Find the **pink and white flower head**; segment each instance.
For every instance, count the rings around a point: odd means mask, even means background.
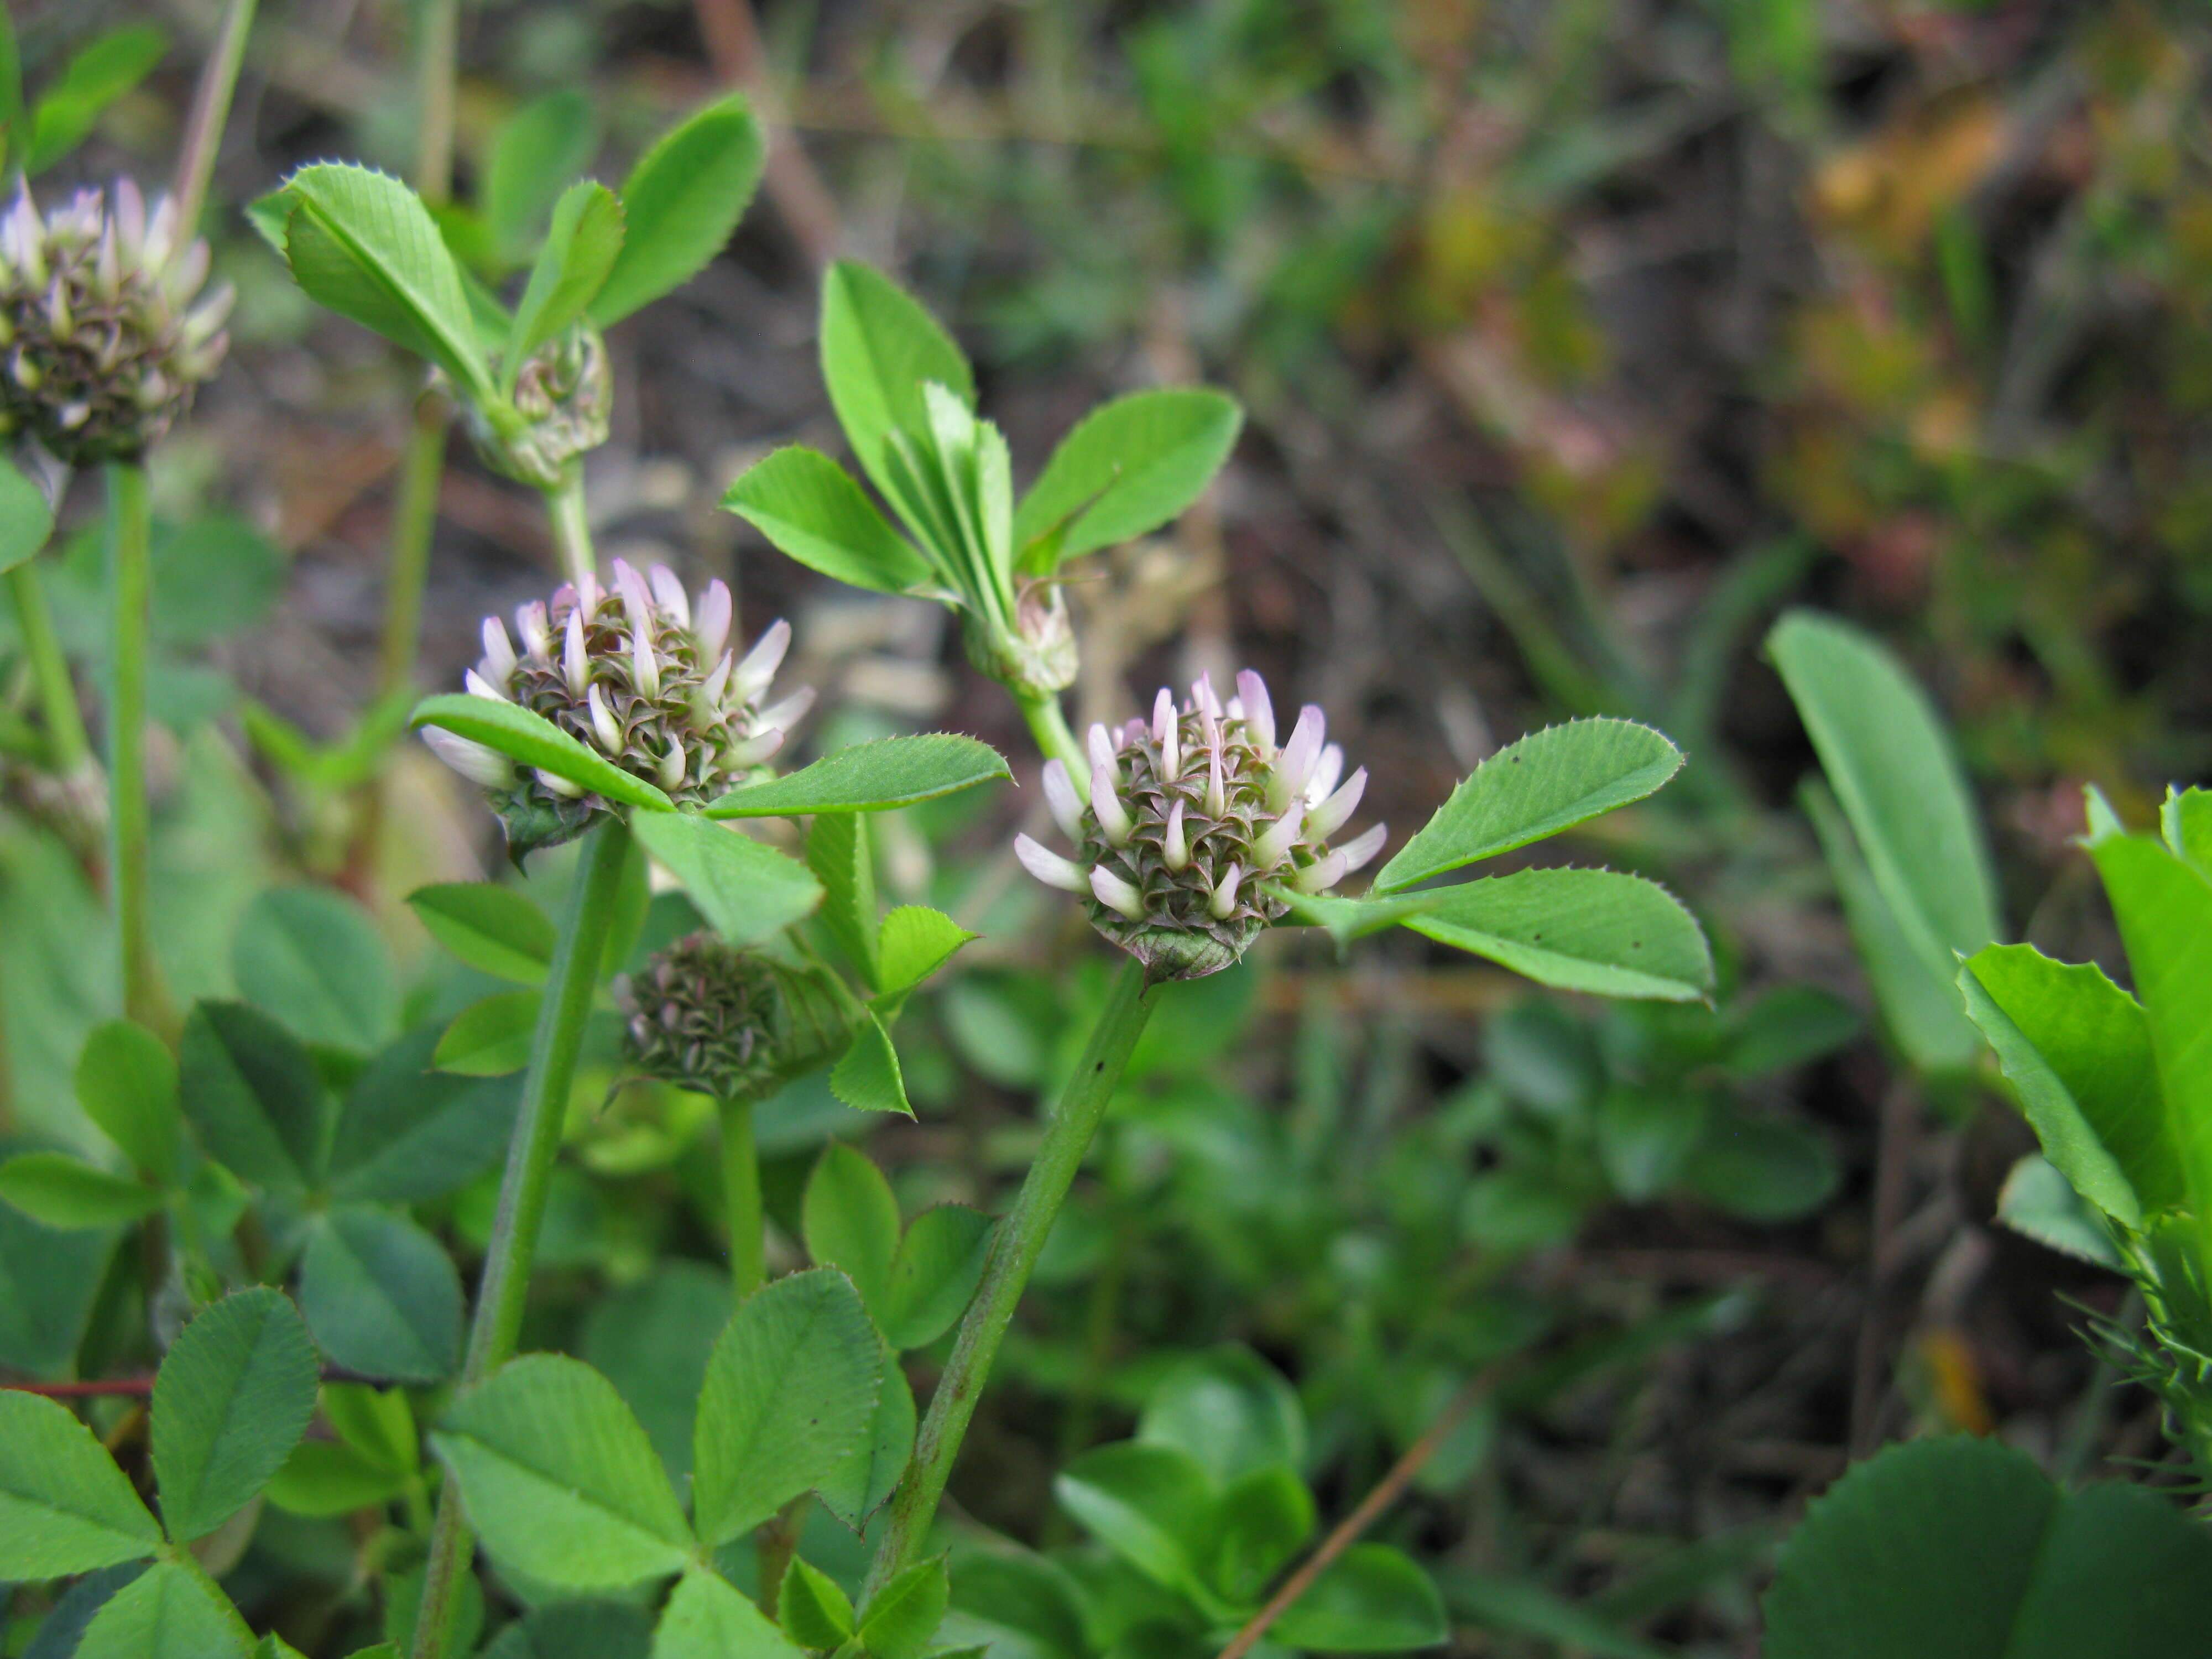
[[[1016,854],[1033,876],[1085,899],[1094,926],[1164,979],[1200,978],[1239,961],[1261,929],[1289,913],[1282,891],[1324,893],[1376,856],[1387,836],[1381,824],[1339,844],[1332,841],[1356,810],[1368,779],[1364,767],[1344,778],[1342,750],[1326,741],[1325,719],[1318,706],[1305,706],[1288,735],[1280,735],[1264,682],[1247,670],[1225,705],[1203,678],[1179,705],[1169,689],[1158,692],[1150,719],[1129,721],[1117,730],[1094,725],[1087,741],[1088,775],[1079,779],[1058,759],[1047,763],[1043,787],[1054,818],[1077,850],[1070,859],[1025,835],[1017,837]]]
[[[727,586],[714,580],[694,601],[664,566],[642,574],[617,558],[611,586],[590,578],[516,611],[513,634],[498,616],[483,623],[484,657],[465,678],[471,694],[517,704],[544,718],[683,805],[702,805],[726,793],[776,753],[814,698],[808,688],[769,702],[767,693],[791,641],[790,626],[779,619],[741,657],[730,642],[735,616]],[[430,727],[424,738],[449,765],[494,793],[514,855],[578,835],[607,803],[563,778],[523,766],[485,746]]]

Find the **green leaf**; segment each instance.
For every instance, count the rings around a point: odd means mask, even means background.
[[[1375,933],[1434,908],[1450,889],[1437,889],[1393,896],[1348,899],[1332,894],[1304,894],[1282,884],[1269,883],[1262,890],[1287,906],[1298,923],[1323,928],[1340,951],[1354,940]]]
[[[2179,1154],[2164,1122],[2157,1066],[2142,1008],[2096,966],[2059,964],[2027,945],[1987,946],[1961,966],[1959,982],[1967,1013],[1990,1042],[2047,1157],[2081,1196],[2130,1227],[2140,1227],[2143,1214],[2183,1202],[2185,1188]]]
[[[1242,425],[1242,411],[1231,398],[1208,389],[1176,388],[1141,392],[1120,398],[1091,411],[1063,439],[1013,517],[1013,542],[1024,550],[1042,538],[1052,538],[1053,562],[1138,537],[1171,521],[1196,500],[1229,456]]]
[[[425,1026],[406,1034],[373,1059],[353,1080],[340,1110],[329,1162],[329,1186],[334,1198],[405,1203],[435,1198],[468,1183],[496,1160],[506,1147],[520,1097],[512,1084],[468,1080],[430,1070],[441,1037],[434,1026]]]
[[[523,367],[538,348],[579,319],[608,279],[624,241],[624,220],[622,204],[605,186],[586,180],[573,185],[556,204],[548,235],[538,252],[511,325],[501,362],[502,385],[511,396]]]
[[[695,1261],[664,1260],[640,1281],[598,1297],[586,1318],[579,1351],[581,1358],[607,1377],[637,1416],[678,1490],[684,1490],[690,1475],[695,1409],[714,1344],[730,1312],[728,1277]]]
[[[300,1316],[283,1293],[264,1286],[233,1293],[195,1317],[171,1346],[157,1375],[150,1407],[152,1458],[169,1537],[182,1543],[210,1534],[260,1492],[298,1444],[315,1407],[318,1374],[317,1358]]]
[[[317,1343],[335,1364],[357,1375],[418,1384],[434,1382],[451,1376],[459,1362],[462,1330],[462,1291],[453,1261],[437,1241],[403,1214],[350,1204],[333,1210],[319,1220],[311,1234],[301,1265],[299,1299]]]
[[[75,1649],[76,1659],[218,1659],[224,1655],[249,1656],[252,1645],[235,1617],[205,1579],[170,1561],[154,1565],[114,1595],[100,1611]]]
[[[727,942],[741,945],[762,943],[811,912],[823,900],[823,888],[801,864],[743,834],[691,813],[637,813],[631,825],[641,847],[675,876],[708,923]]]
[[[673,805],[658,787],[619,769],[596,751],[537,714],[510,703],[465,693],[433,696],[418,703],[409,719],[411,729],[431,724],[493,748],[523,765],[546,770],[610,801],[672,811]]]
[[[0,8],[0,161],[6,161],[10,145],[19,143],[23,135],[25,105],[20,47],[12,21],[4,8]]]
[[[567,1598],[543,1603],[501,1631],[496,1640],[483,1650],[482,1659],[648,1659],[653,1650],[653,1626],[648,1610],[617,1598]],[[447,1651],[465,1655],[469,1644],[457,1639]]]
[[[858,813],[823,813],[815,818],[805,841],[805,861],[823,888],[823,922],[868,990],[877,989],[880,975],[878,958],[878,912],[870,833],[865,817]]]
[[[1861,847],[1875,884],[1909,944],[1949,991],[1956,955],[1970,955],[1996,939],[1999,927],[1992,880],[1978,812],[1937,712],[1922,690],[1881,644],[1834,618],[1800,611],[1787,614],[1768,636],[1767,649],[1784,681]]]
[[[1156,1384],[1138,1423],[1137,1437],[1141,1443],[1172,1447],[1195,1459],[1217,1482],[1226,1483],[1257,1469],[1276,1465],[1302,1467],[1306,1453],[1305,1422],[1296,1393],[1278,1372],[1246,1347],[1224,1346],[1176,1364]]]
[[[1857,1012],[1835,995],[1807,984],[1778,987],[1750,1003],[1731,1007],[1728,1018],[1728,1049],[1721,1064],[1731,1077],[1751,1079],[1794,1069],[1833,1053],[1856,1036],[1863,1024]]]
[[[1468,863],[1532,843],[1656,792],[1684,763],[1680,751],[1662,733],[1632,721],[1601,717],[1546,728],[1507,746],[1482,762],[1375,878],[1378,895],[1407,888]]]
[[[241,995],[311,1044],[362,1054],[389,1041],[398,1026],[398,995],[389,954],[379,933],[357,905],[325,886],[299,886],[268,890],[256,898],[240,921],[233,951],[234,971]]]
[[[1211,1559],[1218,1538],[1218,1493],[1213,1479],[1196,1459],[1173,1447],[1130,1441],[1100,1446],[1076,1458],[1054,1481],[1054,1493],[1060,1504],[1113,1553],[1156,1582],[1208,1605],[1212,1595],[1200,1572],[1200,1564]]]
[[[13,461],[0,456],[0,573],[9,569],[36,556],[50,539],[53,527],[53,512],[44,491],[21,472]]]
[[[183,1121],[178,1102],[178,1067],[167,1046],[149,1030],[119,1018],[95,1026],[87,1038],[75,1073],[75,1091],[81,1108],[140,1170],[164,1184],[175,1181],[180,1154]]]
[[[2093,841],[2089,852],[2100,872],[2124,945],[2155,1062],[2167,1133],[2175,1146],[2185,1191],[2201,1227],[2212,1227],[2212,879],[2148,837],[2107,834]],[[2137,1166],[2116,1146],[2112,1148],[2132,1176]]]
[[[1543,984],[1597,994],[1686,1001],[1709,997],[1714,981],[1710,951],[1697,921],[1665,889],[1640,878],[1605,870],[1530,869],[1459,885],[1431,910],[1409,919],[1404,925],[1444,944],[1486,957]]]
[[[407,902],[433,937],[461,962],[491,976],[528,986],[544,982],[556,937],[551,921],[537,903],[518,890],[489,882],[427,885],[410,894]]]
[[[1510,1636],[1526,1635],[1553,1643],[1564,1650],[1595,1659],[1678,1659],[1677,1652],[1625,1633],[1620,1625],[1588,1605],[1571,1601],[1521,1577],[1494,1577],[1458,1570],[1443,1574],[1443,1589],[1451,1613],[1482,1629]]]
[[[83,1338],[116,1240],[113,1232],[64,1232],[46,1227],[7,1205],[0,1203],[0,1364],[38,1379],[72,1376],[71,1364]],[[4,1565],[0,1565],[0,1582],[7,1577]]]
[[[2120,1273],[2127,1271],[2127,1262],[2099,1215],[2052,1164],[2042,1156],[2029,1154],[2016,1161],[1998,1194],[1997,1218],[2012,1230],[2050,1249]]]
[[[1821,1207],[1839,1184],[1840,1172],[1825,1141],[1804,1126],[1722,1110],[1711,1113],[1704,1137],[1682,1171],[1685,1182],[1718,1209],[1746,1219],[1771,1224],[1796,1220]]]
[[[2170,787],[2161,806],[2161,833],[2170,850],[2206,876],[2212,877],[2212,789]],[[0,557],[0,567],[4,567],[4,557]]]
[[[519,1571],[568,1590],[614,1589],[682,1570],[690,1553],[690,1534],[650,1442],[609,1382],[582,1363],[564,1357],[534,1353],[512,1361],[455,1400],[432,1443],[459,1482],[470,1519],[494,1555]]]
[[[691,279],[726,246],[757,188],[764,159],[763,137],[744,98],[734,94],[710,102],[662,137],[636,163],[619,191],[629,228],[621,255],[590,309],[599,326],[607,327]]]
[[[906,1095],[901,1063],[879,1012],[870,1008],[857,1024],[851,1044],[830,1072],[831,1093],[842,1103],[860,1110],[896,1113],[912,1118],[914,1112]]]
[[[789,445],[774,451],[737,477],[722,497],[720,506],[753,525],[775,547],[801,564],[848,585],[875,592],[902,593],[933,580],[935,568],[890,522],[836,461],[805,445]]]
[[[162,1193],[137,1180],[110,1173],[73,1155],[55,1152],[33,1152],[0,1162],[0,1198],[44,1225],[62,1230],[98,1229],[134,1221],[162,1207]]]
[[[501,1077],[522,1071],[527,1065],[543,997],[536,989],[495,993],[470,1006],[456,1017],[438,1042],[430,1063],[440,1072],[475,1078]]]
[[[943,1335],[964,1312],[979,1284],[988,1255],[995,1224],[993,1218],[966,1206],[947,1204],[925,1210],[910,1224],[893,1260],[887,1291],[878,1310],[884,1335],[892,1349],[902,1352],[927,1346]]]
[[[1938,1076],[1963,1073],[1972,1066],[1982,1044],[1966,1017],[1954,982],[1947,982],[1908,940],[1860,857],[1856,840],[1826,789],[1810,782],[1801,792],[1801,801],[1815,828],[1863,969],[1871,987],[1887,1036],[1913,1070]],[[1955,979],[1955,962],[1946,970]]]
[[[707,816],[717,818],[866,811],[910,805],[1012,775],[1004,758],[985,744],[959,734],[934,733],[884,738],[851,745],[785,777],[742,787],[723,796],[705,809]]]
[[[503,123],[493,138],[484,174],[483,213],[495,250],[503,264],[518,264],[527,259],[558,197],[589,167],[599,143],[599,124],[591,99],[580,88],[562,88],[521,106]]]
[[[1559,1243],[1571,1236],[1582,1220],[1582,1208],[1548,1173],[1525,1167],[1509,1165],[1478,1174],[1466,1187],[1460,1204],[1459,1225],[1467,1240],[1486,1250],[1509,1256]]]
[[[803,1235],[809,1255],[817,1265],[840,1268],[851,1280],[866,1309],[874,1314],[888,1291],[894,1259],[901,1239],[898,1205],[884,1176],[870,1158],[848,1145],[834,1141],[824,1147],[807,1182],[803,1201]]]
[[[652,1659],[802,1659],[801,1652],[751,1602],[716,1574],[698,1568],[686,1572],[662,1612],[653,1638]]]
[[[100,114],[139,83],[167,52],[168,38],[163,30],[149,24],[114,29],[96,38],[73,56],[58,79],[38,100],[30,115],[30,127],[21,166],[27,177],[44,173],[88,137]],[[184,234],[191,235],[194,227],[185,227]]]
[[[878,942],[878,989],[885,998],[895,998],[914,988],[940,969],[961,947],[979,936],[959,927],[951,918],[929,907],[911,905],[896,908],[883,919]]]
[[[898,499],[885,459],[892,431],[921,435],[930,429],[923,386],[931,381],[945,386],[970,409],[975,400],[972,373],[965,356],[926,310],[884,276],[866,265],[850,261],[834,264],[824,275],[820,348],[823,378],[841,425],[863,469],[885,495]]]
[[[1615,1191],[1634,1203],[1650,1200],[1675,1183],[1706,1131],[1710,1103],[1705,1096],[1693,1092],[1623,1084],[1608,1090],[1601,1101],[1596,1116],[1596,1152]]]
[[[489,406],[495,392],[459,267],[422,202],[400,181],[372,169],[349,164],[318,163],[295,171],[282,187],[289,206],[285,252],[295,279],[311,298],[441,367],[471,400]]]
[[[1316,1504],[1309,1488],[1291,1468],[1275,1465],[1251,1468],[1228,1483],[1221,1502],[1218,1541],[1209,1570],[1212,1583],[1233,1606],[1258,1604],[1272,1581],[1310,1537],[1316,1524]]]
[[[43,1580],[73,1575],[151,1554],[161,1542],[161,1528],[104,1448],[71,1413],[54,1401],[24,1392],[0,1389],[0,1581]]]
[[[917,1426],[917,1413],[911,1389],[894,1355],[886,1350],[883,1357],[880,1386],[869,1427],[843,1459],[818,1485],[817,1493],[824,1508],[857,1534],[863,1530],[871,1516],[890,1498],[911,1462]]]
[[[1430,1578],[1413,1559],[1388,1545],[1356,1544],[1327,1570],[1279,1620],[1272,1634],[1286,1645],[1339,1652],[1369,1654],[1399,1651],[1438,1645],[1449,1638],[1443,1602]]]
[[[940,1626],[949,1603],[949,1582],[944,1557],[911,1564],[891,1577],[862,1610],[858,1634],[871,1659],[918,1659]]]
[[[295,1191],[315,1186],[322,1176],[332,1115],[312,1058],[296,1039],[268,1017],[241,1003],[204,1002],[195,1007],[186,1024],[179,1051],[179,1096],[183,1111],[208,1151],[241,1178],[267,1188]]]
[[[992,1638],[994,1651],[1030,1659],[1082,1659],[1094,1651],[1085,1632],[1088,1613],[1083,1591],[1066,1569],[1045,1556],[1014,1549],[963,1552],[957,1563],[952,1581],[952,1606],[965,1634]]]
[[[776,1280],[746,1299],[716,1342],[699,1405],[694,1459],[694,1507],[700,1538],[716,1547],[769,1517],[787,1502],[827,1480],[870,1426],[879,1383],[882,1347],[850,1280],[834,1270],[817,1268]]]
[[[342,1442],[378,1466],[408,1474],[421,1468],[421,1452],[414,1416],[406,1394],[402,1389],[336,1382],[325,1385],[321,1399],[325,1415]]]
[[[777,1596],[778,1615],[787,1635],[805,1648],[822,1650],[836,1649],[850,1638],[857,1629],[853,1606],[843,1590],[829,1576],[793,1554]]]
[[[2095,1484],[2068,1497],[2052,1485],[2025,1454],[1991,1440],[1956,1437],[1894,1445],[1856,1467],[1816,1501],[1784,1547],[1765,1604],[1766,1659],[2066,1659],[2191,1652],[2212,1625],[2212,1538],[2186,1520],[2163,1495],[2122,1482]]]
[[[402,1494],[411,1482],[408,1473],[378,1465],[349,1445],[335,1440],[303,1439],[267,1485],[267,1502],[290,1513],[313,1518],[330,1518],[386,1504]]]

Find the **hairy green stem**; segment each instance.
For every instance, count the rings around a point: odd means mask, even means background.
[[[417,658],[423,598],[444,465],[450,410],[444,398],[428,392],[416,404],[401,466],[393,516],[380,659],[380,692],[388,695],[408,687],[413,682]]]
[[[719,1115],[726,1211],[730,1236],[729,1259],[734,1300],[742,1304],[765,1284],[764,1219],[753,1122],[753,1102],[750,1096],[720,1102]]]
[[[580,1044],[603,959],[631,839],[626,823],[610,817],[588,836],[551,962],[532,1042],[531,1057],[482,1273],[460,1384],[465,1388],[512,1356],[519,1337],[534,1253],[562,1134]],[[447,1650],[470,1540],[455,1485],[449,1481],[441,1495],[413,1649],[414,1659],[441,1659]]]
[[[34,559],[27,559],[7,572],[8,586],[18,618],[44,721],[51,770],[66,780],[82,775],[93,765],[92,750],[74,686]]]
[[[414,43],[417,143],[412,180],[416,194],[432,208],[447,204],[451,195],[455,125],[455,76],[459,0],[423,0],[415,8],[416,32]]]
[[[1067,1085],[1012,1209],[998,1226],[978,1290],[962,1322],[953,1350],[917,1436],[913,1462],[893,1503],[889,1526],[871,1568],[864,1601],[920,1553],[994,1358],[1031,1273],[1152,1010],[1144,969],[1133,957],[1125,962]]]
[[[584,577],[596,574],[596,560],[586,513],[580,465],[571,463],[560,485],[544,493],[562,570],[568,580],[581,587]]]
[[[109,514],[108,598],[112,627],[111,675],[106,721],[110,793],[109,848],[110,889],[125,1012],[129,1018],[167,1036],[176,1024],[151,945],[149,910],[150,887],[150,821],[146,770],[147,682],[150,615],[150,507],[145,473],[139,465],[118,461],[106,470]]]
[[[214,49],[204,64],[178,155],[173,185],[178,210],[179,250],[191,244],[203,210],[257,6],[256,0],[229,0]]]
[[[1091,766],[1084,748],[1067,723],[1056,694],[1030,695],[1016,690],[1015,696],[1036,743],[1048,759],[1060,759],[1080,787],[1088,778]]]

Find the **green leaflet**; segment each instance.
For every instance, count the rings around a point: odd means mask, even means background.
[[[607,281],[624,242],[624,217],[623,205],[605,186],[584,179],[569,187],[556,203],[548,234],[536,258],[524,293],[517,305],[501,358],[501,380],[504,392],[512,396],[521,369],[532,352],[579,319]]]
[[[1012,775],[1003,756],[976,739],[950,732],[881,738],[849,746],[787,776],[732,791],[705,808],[707,816],[717,818],[864,811],[910,805]]]
[[[161,1541],[161,1528],[106,1450],[72,1413],[53,1401],[24,1392],[0,1391],[0,1577],[13,1581],[47,1579],[80,1573],[151,1554]]]
[[[726,829],[701,816],[663,811],[636,813],[631,826],[640,845],[678,878],[697,908],[719,934],[733,945],[752,945],[765,940],[811,912],[823,900],[823,888],[804,866],[737,830]]]
[[[975,402],[972,372],[963,355],[927,312],[888,278],[868,266],[848,261],[833,264],[824,276],[822,307],[821,362],[823,378],[841,425],[867,475],[889,498],[901,499],[890,477],[885,459],[891,432],[925,433],[929,426],[922,386],[931,381],[948,388],[969,409]]]
[[[419,1384],[438,1382],[452,1375],[459,1362],[462,1335],[462,1290],[453,1263],[438,1242],[404,1214],[362,1205],[346,1205],[319,1217],[311,1233],[301,1268],[300,1302],[318,1343],[336,1364],[359,1375]]]
[[[1242,424],[1242,411],[1232,398],[1207,388],[1169,388],[1130,393],[1093,410],[1063,439],[1012,517],[1013,543],[1020,550],[1045,538],[1054,556],[1042,567],[1146,533],[1174,520],[1201,494],[1232,450]]]
[[[781,447],[757,463],[731,484],[720,505],[753,525],[780,550],[800,563],[851,586],[882,592],[903,592],[931,580],[935,568],[889,520],[836,461],[803,445]]]
[[[233,950],[234,971],[242,995],[259,1010],[273,1015],[307,1043],[362,1053],[379,1047],[395,1035],[398,1016],[398,992],[388,951],[377,929],[358,905],[325,885],[276,888],[258,895],[240,920]]]
[[[258,1287],[226,1297],[190,1322],[163,1359],[150,1404],[152,1452],[164,1519],[171,1538],[184,1542],[212,1532],[261,1491],[296,1446],[314,1409],[318,1374],[316,1357],[305,1325],[288,1298],[272,1288]]]
[[[524,765],[544,769],[605,799],[625,805],[673,811],[673,803],[654,786],[624,771],[545,719],[511,703],[462,693],[432,696],[417,704],[410,718],[410,726],[436,726],[496,750]]]
[[[659,138],[634,167],[618,191],[628,226],[620,254],[590,307],[592,319],[606,328],[691,279],[725,246],[757,186],[764,158],[764,139],[744,98],[734,94],[708,103]]]
[[[1599,994],[1688,1001],[1710,996],[1714,976],[1709,949],[1695,920],[1666,890],[1640,878],[1603,870],[1536,869],[1479,879],[1449,890],[1447,897],[1404,925],[1434,939],[1489,958],[1544,984]]]

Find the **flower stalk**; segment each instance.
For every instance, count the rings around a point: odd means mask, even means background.
[[[753,1121],[753,1098],[746,1094],[719,1101],[718,1105],[726,1212],[730,1237],[730,1267],[734,1300],[740,1304],[766,1283],[763,1207]]]
[[[1012,1316],[1152,1008],[1148,975],[1133,957],[1124,963],[1046,1131],[1044,1139],[1011,1210],[996,1231],[979,1288],[959,1327],[956,1343],[918,1433],[912,1463],[892,1502],[889,1525],[870,1571],[863,1602],[922,1552],[951,1470]]]
[[[519,1337],[535,1251],[580,1047],[630,846],[630,835],[625,821],[610,816],[587,839],[553,957],[532,1039],[530,1060],[479,1286],[459,1386],[478,1381],[513,1355]],[[414,1659],[442,1659],[448,1647],[470,1538],[455,1484],[448,1482],[441,1494],[413,1650]]]
[[[7,572],[9,592],[17,616],[45,726],[50,768],[55,775],[70,785],[93,776],[95,768],[89,738],[35,559],[27,559]]]
[[[125,1012],[130,1018],[164,1035],[173,1035],[177,1024],[152,948],[149,910],[150,887],[150,816],[146,769],[147,682],[150,615],[150,506],[144,470],[134,462],[113,462],[106,470],[110,524],[107,584],[112,630],[107,729],[110,792],[109,857],[112,908]]]
[[[580,463],[570,465],[558,485],[544,492],[562,570],[568,581],[581,589],[596,573],[596,559],[587,515]]]

